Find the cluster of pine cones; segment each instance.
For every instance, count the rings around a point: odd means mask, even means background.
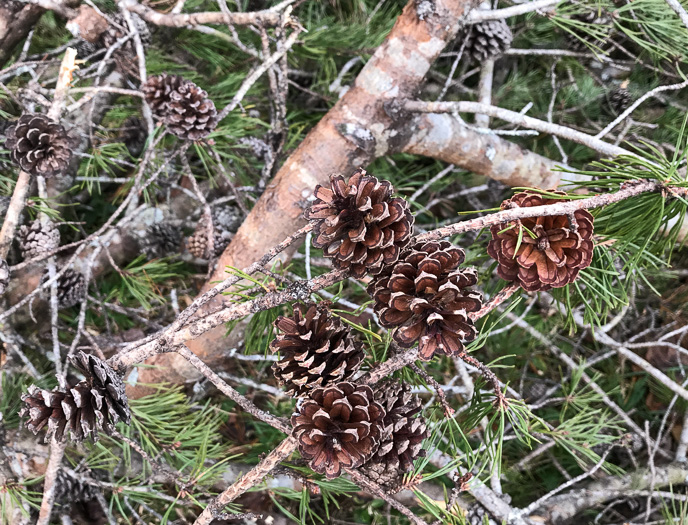
[[[481,294],[472,288],[478,281],[474,268],[461,268],[465,255],[462,249],[446,241],[412,242],[413,218],[404,199],[393,197],[393,187],[359,169],[346,182],[342,176],[333,176],[328,187],[316,186],[314,202],[304,215],[313,222],[313,242],[338,269],[348,270],[353,277],[373,276],[368,286],[381,326],[394,329],[393,338],[404,349],[418,343],[420,359],[429,360],[436,354],[459,356],[465,353],[465,345],[478,335],[471,316],[482,308]],[[273,367],[274,374],[288,394],[301,399],[292,418],[293,430],[300,452],[314,471],[334,479],[345,469],[359,468],[387,490],[401,489],[403,474],[411,470],[415,459],[422,453],[422,442],[427,434],[425,422],[419,417],[420,403],[405,384],[389,379],[375,390],[352,381],[366,356],[362,345],[325,303],[296,306],[291,317],[280,317],[274,322],[278,333],[270,348],[281,355]],[[534,217],[492,226],[488,253],[498,262],[497,274],[531,292],[565,286],[577,279],[580,270],[590,265],[593,253],[593,217],[584,209],[570,215]],[[549,191],[546,195],[527,190],[502,203],[502,210],[556,203],[564,193]]]

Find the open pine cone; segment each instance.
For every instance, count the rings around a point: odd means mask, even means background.
[[[481,293],[468,289],[478,281],[475,269],[459,269],[465,257],[463,250],[446,241],[416,242],[403,252],[395,265],[388,267],[368,285],[368,292],[375,301],[374,310],[378,314],[381,325],[388,328],[396,328],[393,337],[401,347],[408,348],[419,340],[419,357],[424,360],[430,360],[435,354],[456,355],[464,351],[464,343],[472,341],[477,335],[475,327],[468,314],[479,310],[481,306]]]
[[[392,264],[398,259],[400,251],[407,245],[412,234],[413,218],[405,200],[401,198],[392,198],[393,188],[390,183],[368,175],[364,169],[358,169],[346,183],[342,176],[331,176],[330,188],[317,185],[314,194],[316,200],[305,213],[306,218],[314,222],[313,246],[323,249],[324,255],[333,259],[334,267],[341,269],[349,269],[352,276],[360,278],[367,274],[375,275],[381,271],[384,265]]]
[[[70,140],[63,126],[53,121],[45,115],[39,114],[24,114],[19,119],[16,124],[7,129],[5,147],[9,150],[12,160],[21,167],[21,169],[32,175],[40,175],[47,178],[62,174],[68,167],[72,153]]]
[[[390,378],[376,388],[375,400],[382,405],[386,414],[383,421],[383,432],[379,448],[361,468],[366,475],[385,489],[392,492],[396,492],[402,488],[403,475],[413,469],[413,461],[417,458],[423,456],[425,452],[422,448],[422,442],[427,436],[427,429],[424,420],[417,416],[421,410],[421,404],[418,396],[413,395],[409,386]]]
[[[341,475],[342,469],[359,467],[378,449],[385,411],[374,399],[371,387],[344,382],[338,384],[316,389],[297,408],[297,412],[292,416],[293,436],[297,440],[300,453],[309,463],[311,469],[331,479]]]
[[[353,338],[348,328],[337,318],[332,316],[326,306],[322,304],[316,305],[297,305],[291,318],[281,316],[274,323],[277,329],[281,332],[271,344],[272,352],[280,352],[280,360],[273,365],[273,371],[276,377],[285,388],[287,394],[298,397],[306,395],[315,388],[347,380],[360,368],[364,355],[362,344]]]
[[[22,398],[25,405],[19,416],[28,416],[27,428],[36,434],[47,425],[48,429],[47,437],[54,436],[56,440],[63,441],[70,432],[72,440],[79,441],[90,436],[97,441],[99,429],[111,435],[117,422],[122,421],[129,424],[131,417],[124,385],[117,373],[95,356],[80,352],[72,358],[72,363],[85,375],[85,379],[66,392],[42,390],[32,384]]]
[[[18,232],[18,236],[21,253],[23,258],[27,260],[37,257],[55,250],[59,246],[60,240],[60,235],[59,230],[53,222],[49,221],[42,223],[40,218],[35,220],[29,225],[22,225]]]
[[[141,240],[141,251],[150,259],[164,257],[171,254],[178,253],[180,249],[182,234],[181,228],[167,222],[160,222],[147,227],[145,236]]]
[[[489,255],[498,262],[497,272],[502,279],[516,282],[527,291],[544,291],[564,286],[576,280],[580,271],[591,264],[593,253],[593,216],[586,210],[577,210],[573,215],[575,222],[565,215],[529,218],[490,227],[492,238],[487,249]],[[511,209],[517,207],[528,207],[552,204],[563,201],[529,191],[518,194],[502,203],[501,209]],[[549,191],[561,195],[566,195],[562,192]]]
[[[70,268],[68,268],[57,280],[57,299],[59,308],[69,308],[81,302],[86,297],[87,287],[83,274]],[[47,267],[41,279],[41,285],[49,280],[49,276]],[[49,297],[50,293],[50,286],[43,289],[43,297]]]
[[[487,60],[497,58],[504,54],[511,46],[513,37],[510,28],[502,18],[498,20],[489,20],[473,24],[464,30],[465,41],[464,53],[475,62],[482,64]]]
[[[144,95],[153,112],[154,116],[165,123],[171,132],[182,139],[193,140],[198,140],[203,138],[213,131],[217,125],[217,112],[214,104],[205,91],[192,82],[175,75],[162,74],[162,75],[150,77],[143,87]]]

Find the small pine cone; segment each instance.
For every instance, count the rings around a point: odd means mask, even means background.
[[[158,258],[179,252],[182,236],[181,228],[166,222],[161,222],[149,226],[146,231],[146,236],[142,239],[141,244],[142,251],[148,259]]]
[[[208,97],[206,92],[191,81],[185,80],[181,76],[162,74],[162,75],[150,77],[143,88],[145,97],[155,116],[166,124],[171,132],[182,139],[197,140],[203,138],[213,131],[217,125],[217,113],[214,103]]]
[[[478,335],[469,313],[478,311],[481,306],[481,294],[468,288],[477,283],[477,274],[474,268],[464,269],[459,268],[465,257],[463,250],[446,241],[416,242],[403,252],[395,265],[388,267],[368,285],[368,292],[375,301],[374,309],[383,327],[396,328],[393,337],[401,347],[408,348],[419,340],[419,357],[424,360],[430,360],[436,354],[457,355],[464,352],[464,344],[473,340]]]
[[[131,157],[136,158],[140,156],[145,146],[148,136],[145,124],[137,117],[129,117],[124,121],[120,135],[120,140],[126,147]]]
[[[488,244],[487,253],[498,262],[497,272],[501,278],[518,283],[526,291],[544,291],[564,286],[576,280],[580,271],[591,264],[593,253],[593,216],[586,210],[577,210],[574,214],[574,222],[567,215],[527,218],[491,227],[492,240]],[[529,191],[518,194],[502,203],[501,209],[538,206],[552,204],[563,201]],[[549,191],[558,195],[566,193]]]
[[[62,125],[54,122],[45,115],[39,114],[24,114],[19,118],[18,122],[7,130],[5,146],[10,152],[12,160],[21,167],[21,169],[33,175],[41,175],[47,178],[63,173],[68,167],[72,153],[69,137]]]
[[[6,260],[0,258],[0,295],[4,294],[4,293],[9,285],[10,279],[10,273],[8,264]]]
[[[349,270],[352,276],[360,278],[367,274],[375,275],[382,271],[383,266],[395,263],[398,259],[400,251],[409,243],[413,227],[413,217],[404,198],[392,198],[393,186],[387,181],[381,181],[359,168],[346,183],[342,176],[331,176],[329,189],[319,184],[314,191],[315,201],[305,213],[306,218],[314,222],[313,245],[318,248],[322,248],[325,256],[333,259],[333,264],[336,268]]]
[[[611,92],[609,99],[609,103],[612,110],[616,115],[620,114],[628,108],[632,102],[632,98],[630,93],[627,88],[620,87]]]
[[[214,103],[208,97],[207,92],[200,88],[192,82],[186,81],[176,90],[171,93],[167,108],[168,112],[165,122],[171,132],[180,138],[188,140],[200,140],[216,129],[218,123],[217,112]]]
[[[217,226],[221,230],[233,233],[237,231],[243,220],[243,216],[239,208],[232,206],[216,206],[212,208],[212,211],[213,224]]]
[[[281,332],[270,345],[273,352],[279,352],[281,357],[273,366],[273,371],[276,377],[285,388],[287,394],[296,397],[304,396],[314,389],[350,379],[360,367],[365,356],[361,343],[355,340],[348,329],[338,318],[331,316],[328,308],[321,303],[320,305],[296,305],[293,317],[279,317],[274,323],[277,329]]]
[[[424,420],[417,416],[421,410],[420,399],[411,393],[410,387],[395,380],[387,380],[375,390],[375,399],[384,409],[386,414],[383,423],[383,432],[379,448],[363,466],[362,471],[387,491],[396,492],[402,488],[403,475],[413,469],[413,461],[417,458],[425,455],[422,445],[423,440],[427,437],[427,429]]]
[[[95,498],[98,492],[97,488],[74,477],[61,469],[57,473],[55,485],[55,503],[65,505],[75,502],[84,502],[89,501]]]
[[[344,382],[338,384],[315,389],[310,396],[297,406],[297,412],[292,415],[293,435],[297,441],[299,450],[303,458],[307,460],[311,469],[318,473],[325,474],[329,480],[340,476],[343,468],[356,468],[363,464],[378,448],[382,429],[382,423],[385,413],[381,405],[375,401],[371,387]]]
[[[572,27],[571,32],[566,34],[566,39],[569,49],[573,51],[587,51],[589,47],[598,48],[608,40],[612,32],[612,19],[606,12],[599,10],[591,10],[574,15],[570,18],[579,23]],[[582,24],[589,26],[590,31],[586,32],[578,26]]]
[[[46,438],[54,436],[57,441],[63,441],[70,432],[72,440],[79,441],[90,436],[97,441],[99,429],[111,435],[115,429],[115,424],[120,420],[129,425],[131,417],[124,385],[118,374],[104,362],[94,356],[80,352],[72,358],[72,363],[85,375],[85,379],[66,392],[42,390],[32,384],[22,398],[25,405],[19,416],[28,416],[27,428],[36,434],[47,425],[48,431]]]
[[[117,41],[130,33],[128,24],[123,16],[119,14],[115,14],[110,17],[115,24],[109,26],[100,36],[100,42],[103,47],[108,48],[114,45]],[[135,13],[129,13],[140,37],[144,47],[148,47],[152,40],[150,29],[144,20]],[[136,54],[134,41],[130,38],[123,46],[123,50],[131,54]]]
[[[510,28],[504,20],[490,20],[474,24],[464,30],[465,45],[464,49],[464,53],[476,63],[483,63],[487,60],[499,58],[502,55],[511,47],[513,37]]]
[[[196,227],[193,233],[186,241],[187,250],[195,257],[208,260],[221,255],[224,250],[228,245],[232,237],[232,233],[219,228],[213,222],[212,229],[213,245],[211,250],[209,243],[209,232],[207,215],[203,214]]]
[[[171,93],[177,91],[185,81],[181,76],[164,74],[149,77],[142,88],[146,101],[150,107],[155,118],[160,120],[164,119],[167,114],[167,105],[170,100]]]
[[[86,295],[87,288],[83,274],[70,268],[57,279],[57,299],[59,308],[68,308],[82,302]],[[41,285],[50,279],[47,268],[41,280]],[[50,295],[50,287],[46,287],[43,291],[44,297],[48,298]]]
[[[59,246],[60,240],[59,228],[51,221],[47,221],[43,224],[40,219],[36,219],[29,225],[22,225],[19,230],[18,235],[19,243],[22,257],[26,260],[41,256],[54,250]]]

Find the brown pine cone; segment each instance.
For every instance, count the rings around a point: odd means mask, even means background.
[[[360,368],[365,354],[360,343],[353,338],[348,328],[337,318],[332,316],[326,306],[321,303],[317,305],[297,305],[291,318],[281,316],[274,323],[276,328],[281,332],[270,345],[272,351],[280,353],[281,358],[273,366],[273,372],[288,395],[299,397],[306,395],[315,388],[325,386],[347,380]]]
[[[118,375],[106,364],[94,356],[79,352],[71,361],[87,378],[65,392],[44,390],[32,385],[28,388],[28,392],[21,397],[25,405],[19,416],[28,416],[27,428],[36,434],[47,425],[48,429],[46,440],[51,436],[62,442],[70,432],[72,440],[79,441],[90,436],[97,441],[99,429],[109,434],[115,430],[115,424],[120,420],[128,424],[131,418],[124,385]]]
[[[172,133],[183,139],[192,140],[198,140],[205,137],[215,129],[218,123],[215,105],[208,97],[207,93],[192,82],[184,79],[180,76],[163,74],[162,75],[150,77],[143,87],[146,100],[151,107],[155,117],[164,122]]]
[[[40,218],[35,220],[29,225],[22,225],[18,232],[19,243],[22,256],[26,261],[50,252],[59,247],[60,239],[60,235],[59,230],[52,221],[41,222]]]
[[[83,274],[70,268],[69,267],[57,280],[57,299],[59,308],[68,308],[82,302],[86,295],[87,287]],[[48,270],[46,269],[41,280],[41,285],[49,280]],[[50,295],[50,287],[43,288],[43,296],[47,299]]]
[[[220,256],[233,237],[232,233],[218,227],[216,221],[212,219],[212,237],[213,243],[211,248],[209,241],[209,237],[208,218],[206,214],[203,214],[198,222],[193,234],[187,238],[186,243],[187,250],[195,257],[208,260]]]
[[[339,477],[344,468],[355,468],[363,464],[378,448],[385,411],[374,399],[371,387],[344,382],[338,384],[316,389],[297,408],[297,412],[292,416],[291,421],[294,428],[292,434],[297,441],[300,453],[309,463],[310,468],[314,471],[325,475],[329,479]]]
[[[506,52],[511,46],[513,37],[510,28],[504,20],[489,20],[473,24],[464,30],[464,34],[465,42],[464,53],[476,63],[483,63],[487,60],[498,58]]]
[[[0,258],[0,295],[4,294],[4,293],[9,285],[10,279],[10,273],[8,264],[5,259]]]
[[[305,213],[306,218],[314,222],[313,246],[323,249],[324,255],[333,259],[333,265],[337,268],[350,270],[351,275],[360,278],[367,274],[375,275],[381,271],[384,265],[392,264],[397,261],[400,252],[409,242],[412,232],[414,219],[405,200],[401,198],[392,198],[393,186],[387,181],[381,181],[359,168],[346,183],[341,175],[330,177],[330,188],[317,185],[314,194],[316,200]]]
[[[492,238],[487,249],[489,255],[498,262],[497,272],[502,279],[516,282],[527,291],[544,291],[564,286],[576,280],[580,271],[591,264],[593,253],[593,216],[586,210],[577,210],[574,214],[575,222],[565,215],[529,218],[498,225],[491,227]],[[502,203],[501,209],[538,206],[552,204],[563,201],[529,191],[518,194]],[[549,191],[558,195],[566,195],[562,192]]]
[[[465,257],[463,250],[446,241],[416,242],[402,253],[397,263],[387,268],[369,284],[367,291],[375,301],[374,309],[383,327],[396,328],[393,337],[401,347],[408,348],[419,340],[419,357],[424,360],[430,360],[435,354],[456,355],[464,352],[464,344],[473,340],[477,334],[475,327],[468,314],[479,310],[481,306],[481,294],[467,288],[477,283],[477,274],[474,268],[464,269],[459,268]]]
[[[383,432],[379,448],[367,462],[360,468],[368,477],[383,487],[386,491],[396,492],[402,488],[403,475],[413,469],[413,462],[416,458],[424,456],[425,452],[422,448],[422,442],[427,436],[427,429],[424,420],[417,416],[421,410],[421,404],[418,396],[413,395],[409,386],[390,378],[376,388],[375,401],[381,404],[386,413],[383,423]]]
[[[41,175],[47,178],[62,174],[68,167],[72,153],[69,137],[62,125],[54,122],[45,115],[39,114],[24,114],[19,118],[18,122],[7,130],[5,146],[10,152],[11,159],[22,168],[21,169],[32,175]]]
[[[171,93],[177,90],[185,81],[182,76],[163,74],[149,77],[142,88],[146,101],[150,107],[154,117],[160,120],[164,119],[167,114],[167,103],[169,102]]]

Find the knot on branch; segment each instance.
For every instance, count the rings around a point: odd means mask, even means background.
[[[307,281],[295,281],[287,288],[286,293],[289,294],[291,300],[298,300],[303,301],[307,300],[310,296],[311,291]]]

